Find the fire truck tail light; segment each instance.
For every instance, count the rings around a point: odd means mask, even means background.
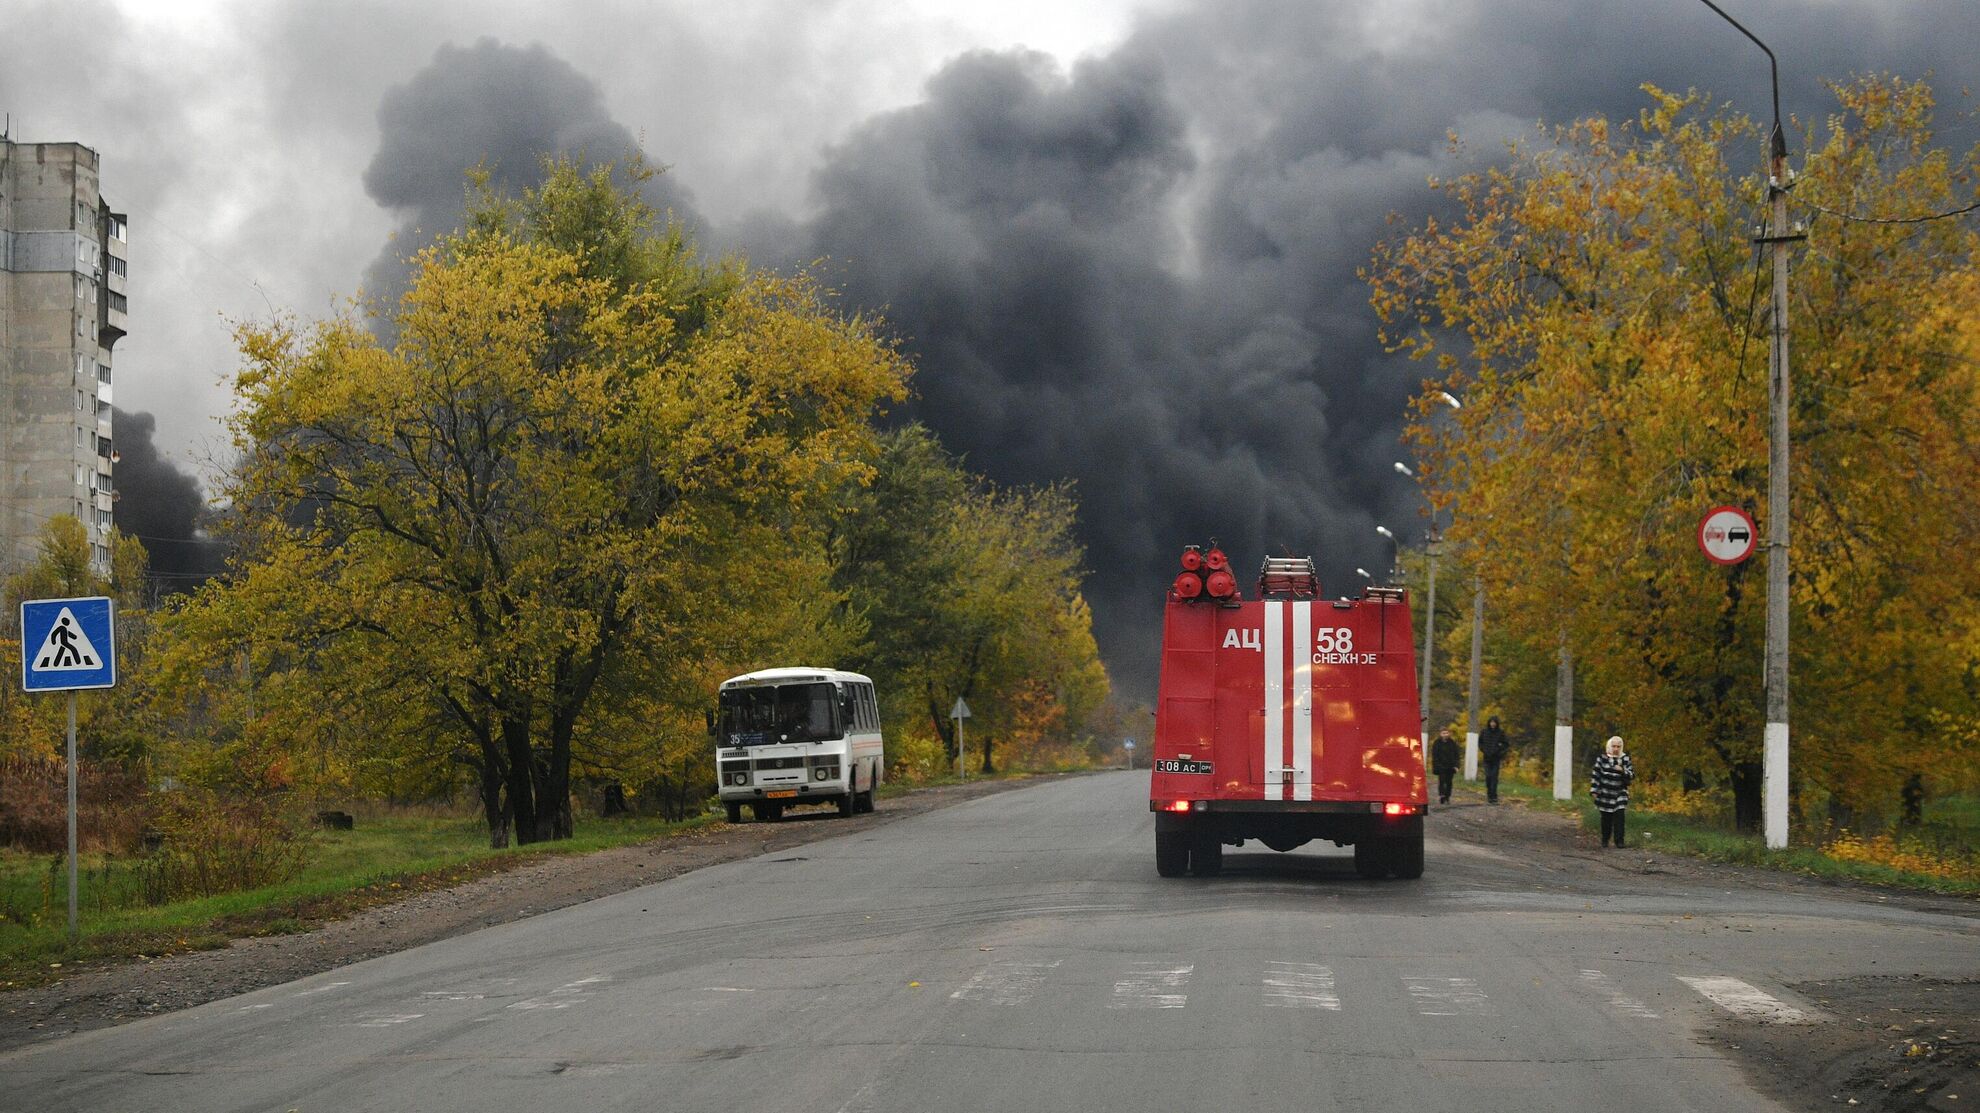
[[[1407,805],[1395,803],[1387,803],[1384,809],[1385,814],[1389,816],[1395,816],[1407,814],[1409,810]]]
[[[1191,802],[1187,800],[1177,800],[1166,803],[1163,810],[1180,813],[1191,811]]]
[[[1214,598],[1224,599],[1236,594],[1237,587],[1235,579],[1228,570],[1218,570],[1211,573],[1205,581],[1205,591]]]
[[[1203,593],[1203,582],[1195,573],[1186,571],[1178,575],[1172,586],[1173,593],[1178,597],[1184,599],[1194,599]]]

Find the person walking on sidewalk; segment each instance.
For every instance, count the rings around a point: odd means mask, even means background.
[[[1489,718],[1486,728],[1479,736],[1479,753],[1484,765],[1484,777],[1488,804],[1498,803],[1498,783],[1501,763],[1510,749],[1509,741],[1496,716]]]
[[[1460,749],[1449,727],[1445,727],[1433,742],[1431,749],[1432,768],[1438,780],[1440,803],[1449,803],[1453,779],[1458,769],[1460,758]]]
[[[1633,779],[1633,765],[1624,750],[1623,738],[1613,735],[1607,741],[1605,753],[1595,759],[1590,772],[1590,792],[1600,817],[1602,846],[1609,847],[1612,837],[1616,848],[1625,847],[1624,829],[1629,786]]]

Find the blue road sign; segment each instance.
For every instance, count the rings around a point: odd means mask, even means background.
[[[30,692],[107,688],[115,686],[116,676],[112,601],[106,597],[22,601],[21,612],[23,689]]]

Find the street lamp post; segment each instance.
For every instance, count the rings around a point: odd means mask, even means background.
[[[1429,744],[1431,672],[1433,660],[1437,562],[1441,546],[1441,539],[1436,527],[1436,513],[1433,506],[1430,529],[1426,535],[1426,552],[1428,557],[1426,610],[1421,684],[1421,740],[1426,752]],[[1398,473],[1411,478],[1416,474],[1405,464],[1399,461],[1392,465]]]
[[[1464,761],[1464,777],[1468,783],[1478,780],[1482,655],[1482,635],[1484,612],[1484,593],[1482,577],[1477,571],[1474,560],[1474,594],[1469,681],[1466,724],[1467,728]]]
[[[1791,184],[1786,163],[1788,152],[1780,120],[1777,61],[1771,49],[1711,0],[1701,1],[1763,50],[1769,59],[1773,98],[1768,194],[1770,202],[1770,224],[1754,242],[1769,245],[1772,258],[1772,295],[1770,365],[1767,606],[1765,659],[1766,723],[1763,741],[1763,822],[1765,845],[1771,849],[1786,848],[1788,835],[1789,767],[1789,593],[1789,365],[1787,313],[1789,243],[1806,238],[1788,224],[1786,194]]]
[[[1399,541],[1393,533],[1385,526],[1377,524],[1376,532],[1390,541],[1392,546],[1392,560],[1390,572],[1390,582],[1395,582],[1400,564],[1400,546]]]

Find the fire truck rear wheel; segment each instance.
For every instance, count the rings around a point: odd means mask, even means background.
[[[738,825],[742,820],[742,804],[735,802],[726,802],[725,807],[727,822]]]
[[[1389,871],[1389,860],[1387,840],[1371,837],[1365,837],[1353,844],[1355,872],[1362,878],[1372,880],[1382,879]]]
[[[1158,874],[1164,877],[1178,877],[1187,872],[1190,856],[1190,834],[1185,831],[1164,832],[1159,830],[1156,834],[1156,863]]]
[[[1202,831],[1195,834],[1190,850],[1190,864],[1194,875],[1203,877],[1216,876],[1221,873],[1223,844],[1214,832]]]
[[[1403,879],[1418,879],[1423,875],[1425,861],[1423,836],[1420,832],[1412,836],[1399,837],[1391,840],[1390,867],[1396,877]]]

